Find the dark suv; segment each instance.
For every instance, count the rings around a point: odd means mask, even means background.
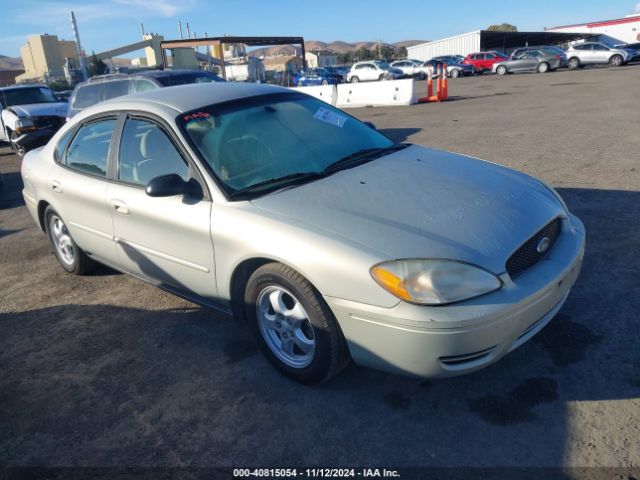
[[[179,85],[201,83],[224,82],[222,78],[210,72],[197,70],[156,70],[140,72],[133,74],[118,74],[97,76],[76,85],[70,97],[67,118],[71,118],[85,108],[106,100],[120,96],[138,92]]]

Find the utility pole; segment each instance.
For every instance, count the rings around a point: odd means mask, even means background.
[[[179,31],[180,39],[183,39],[183,36],[182,25],[181,21],[178,21],[178,27]]]
[[[71,20],[74,37],[76,44],[76,50],[80,69],[83,81],[88,79],[88,76],[84,53],[82,50],[76,19],[73,11],[71,11]]]

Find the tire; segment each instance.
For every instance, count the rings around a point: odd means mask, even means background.
[[[420,72],[418,75],[418,79],[422,81],[426,79],[426,74],[424,72]]]
[[[10,139],[11,147],[15,155],[21,160],[23,159],[27,152],[26,148],[22,146],[18,146],[13,142],[18,136],[15,132],[11,132],[10,137]]]
[[[460,75],[460,71],[456,69],[453,69],[450,73],[450,77],[453,78],[458,78]]]
[[[573,57],[568,60],[568,68],[574,70],[578,68],[581,68],[581,64],[579,59],[577,57]]]
[[[380,81],[384,81],[389,80],[389,76],[388,78],[385,74],[382,74],[380,75],[378,80]]]
[[[303,86],[303,82],[299,81],[297,83],[297,87],[301,87]]]
[[[484,72],[485,71],[481,69],[477,69],[479,70],[476,70],[477,75],[482,75]]]
[[[263,353],[272,365],[281,373],[291,379],[304,384],[317,384],[327,381],[338,373],[348,364],[350,359],[345,340],[333,314],[321,295],[308,280],[294,270],[280,263],[269,263],[257,269],[250,277],[246,287],[244,301],[247,318]],[[291,341],[294,337],[299,341]]]
[[[322,80],[321,84],[324,86],[328,85],[329,84],[327,80]]]
[[[503,65],[501,65],[497,67],[496,72],[497,73],[500,75],[505,75],[508,73],[507,68]]]
[[[353,76],[352,78],[351,76],[350,83],[357,83],[359,82],[359,78],[357,76]]]
[[[614,55],[609,59],[610,66],[614,67],[618,67],[622,65],[624,62],[623,56],[619,55]]]
[[[548,63],[544,62],[543,62],[538,65],[537,70],[538,73],[545,73],[549,71],[550,67]]]
[[[91,259],[80,249],[72,238],[65,224],[61,218],[53,208],[49,206],[45,211],[44,215],[46,232],[52,247],[54,253],[61,266],[69,273],[77,275],[84,275],[94,270],[97,264]]]

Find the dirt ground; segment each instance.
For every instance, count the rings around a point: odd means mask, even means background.
[[[29,217],[20,196],[19,164],[8,148],[0,149],[0,169],[6,182],[0,197],[0,466],[128,466],[225,467],[311,465],[337,466],[598,467],[640,468],[640,134],[640,65],[501,77],[487,76],[451,80],[449,103],[349,110],[393,138],[480,157],[535,175],[557,188],[588,229],[587,250],[583,272],[562,311],[538,336],[491,367],[464,377],[434,381],[410,379],[352,366],[328,384],[307,388],[286,380],[266,363],[244,325],[105,268],[88,277],[69,276],[57,265],[44,236]]]

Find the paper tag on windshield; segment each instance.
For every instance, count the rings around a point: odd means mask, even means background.
[[[317,119],[335,126],[342,128],[349,117],[347,117],[338,113],[322,107],[320,107],[314,115],[313,118]]]

